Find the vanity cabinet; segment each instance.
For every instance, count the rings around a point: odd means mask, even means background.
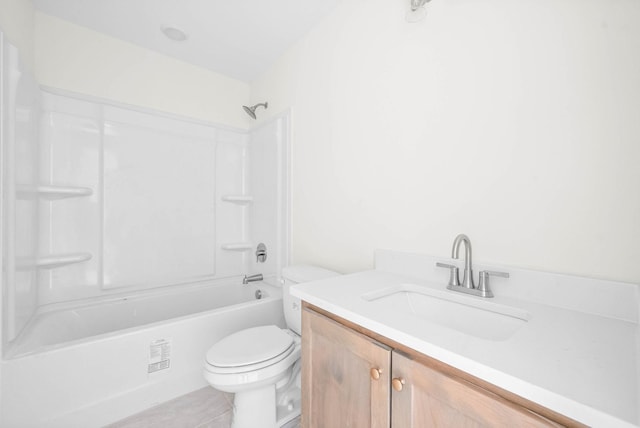
[[[460,381],[395,351],[392,358],[392,387],[393,391],[391,400],[392,416],[391,426],[408,428],[429,427],[486,427],[490,426],[509,427],[556,427],[561,426],[523,407],[509,402],[471,383]]]
[[[306,308],[303,309],[302,342],[302,381],[303,385],[302,404],[302,427],[310,428],[331,427],[369,428],[388,428],[390,421],[390,388],[391,348],[364,335],[348,329],[336,322]]]
[[[417,352],[305,303],[303,308],[302,343],[302,428],[317,428],[351,427],[355,428],[466,427],[538,427],[583,426],[574,421]]]

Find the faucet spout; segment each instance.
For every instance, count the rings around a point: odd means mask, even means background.
[[[454,260],[459,258],[459,248],[462,243],[465,247],[465,264],[463,280],[461,285],[466,288],[471,289],[475,288],[473,277],[472,266],[472,252],[470,240],[465,234],[459,234],[455,239],[453,244],[451,256]]]
[[[249,275],[251,276],[245,275],[243,279],[243,284],[246,285],[250,283],[251,282],[262,281],[263,279],[263,275],[261,274],[257,274],[253,275]]]
[[[472,267],[472,252],[470,240],[467,235],[461,234],[455,238],[452,249],[451,259],[459,259],[459,248],[462,243],[465,247],[465,264],[463,281],[460,284],[458,272],[459,270],[457,264],[452,264],[437,262],[435,266],[450,269],[450,275],[447,289],[454,291],[486,298],[492,298],[494,295],[489,286],[489,275],[508,278],[510,273],[486,270],[480,272],[479,281],[477,289],[474,282]]]

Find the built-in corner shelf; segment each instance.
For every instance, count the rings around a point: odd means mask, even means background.
[[[253,202],[253,196],[247,195],[223,195],[221,198],[222,201],[229,202],[242,205],[245,205]]]
[[[252,249],[253,248],[253,244],[249,242],[241,242],[239,243],[234,243],[222,244],[221,247],[223,250],[234,251],[247,251]]]
[[[40,269],[52,269],[72,264],[79,263],[90,260],[92,258],[92,254],[88,253],[71,253],[67,254],[60,254],[34,258],[18,258],[17,265],[17,270],[27,270],[35,268]]]
[[[91,188],[74,186],[66,186],[44,185],[33,186],[27,185],[18,185],[16,188],[16,194],[18,199],[31,199],[40,198],[48,200],[56,200],[77,197],[83,197],[92,195],[93,191]]]

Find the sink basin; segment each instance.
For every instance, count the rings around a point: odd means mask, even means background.
[[[522,309],[495,303],[480,298],[463,295],[458,295],[451,291],[430,289],[426,287],[413,284],[401,284],[361,295],[364,300],[380,306],[382,310],[404,313],[410,313],[417,317],[439,325],[475,337],[495,341],[502,341],[507,339],[527,323],[531,316],[529,312]]]

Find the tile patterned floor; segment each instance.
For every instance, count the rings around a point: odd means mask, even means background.
[[[233,399],[233,394],[228,394],[206,387],[159,405],[110,425],[106,428],[229,428],[231,424]],[[299,417],[282,428],[300,428]]]

